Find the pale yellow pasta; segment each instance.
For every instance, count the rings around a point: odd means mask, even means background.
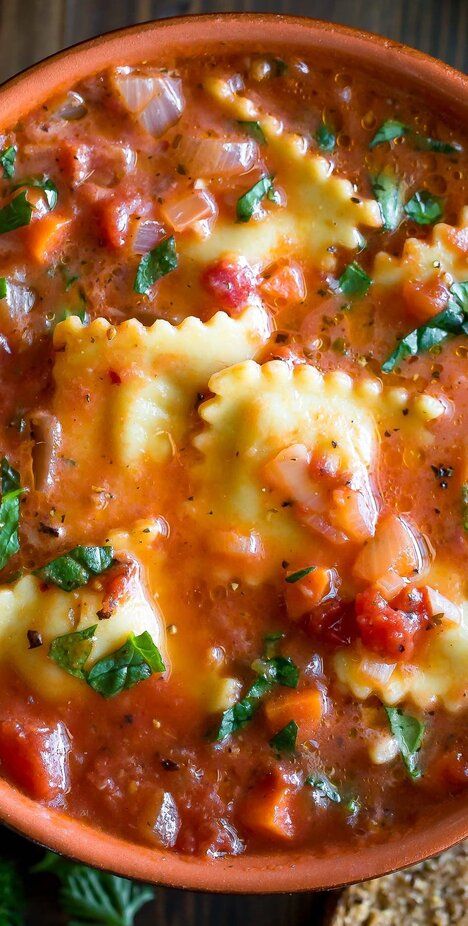
[[[374,284],[388,287],[394,287],[410,281],[424,281],[431,277],[439,277],[448,287],[454,282],[462,282],[468,280],[468,206],[462,212],[459,225],[456,229],[444,223],[435,225],[428,239],[407,238],[400,257],[381,252],[376,255],[373,273]]]

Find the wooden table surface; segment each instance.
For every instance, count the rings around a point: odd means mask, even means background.
[[[444,60],[462,70],[468,70],[468,0],[275,0],[213,0],[76,0],[0,0],[0,81],[59,49],[109,30],[155,18],[193,13],[249,10],[299,14],[363,28],[409,44]],[[326,912],[333,904],[333,896],[312,894],[253,897],[219,896],[159,888],[154,903],[144,909],[138,919],[138,926],[277,926],[322,926]],[[28,882],[28,926],[60,926],[63,922],[55,903],[53,882],[36,878]],[[15,858],[24,872],[42,853],[21,838],[0,829],[1,851]]]

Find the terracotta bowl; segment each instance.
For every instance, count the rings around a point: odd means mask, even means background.
[[[429,98],[462,121],[468,119],[468,79],[451,68],[416,51],[383,38],[323,22],[275,15],[217,14],[206,16],[181,18],[145,24],[108,34],[57,54],[9,81],[0,91],[1,127],[11,124],[50,95],[110,65],[138,63],[178,53],[189,57],[204,52],[222,53],[241,44],[250,49],[268,47],[281,54],[296,50],[311,55],[319,48],[386,78],[389,85],[404,85]],[[268,854],[214,860],[172,854],[158,849],[135,845],[32,801],[0,779],[0,819],[10,827],[53,850],[125,876],[178,887],[239,893],[294,891],[330,888],[373,877],[414,863],[439,852],[468,836],[468,800],[439,807],[415,828],[386,838],[385,844],[363,847],[330,845],[319,854],[303,850],[284,855],[272,849]]]

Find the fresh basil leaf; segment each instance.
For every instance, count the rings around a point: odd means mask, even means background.
[[[356,261],[352,261],[345,269],[338,281],[340,291],[346,295],[353,296],[364,296],[371,285],[372,280]]]
[[[286,635],[281,631],[266,634],[264,637],[264,658],[268,659],[274,657],[278,642]]]
[[[85,304],[83,301],[82,305],[75,308],[70,308],[66,307],[55,313],[52,319],[49,323],[49,327],[53,330],[59,323],[71,317],[78,317],[84,326],[89,323],[89,316],[86,310]]]
[[[26,191],[23,190],[8,203],[0,209],[0,234],[6,233],[30,224],[33,209],[26,197]]]
[[[62,276],[64,284],[65,291],[68,292],[71,287],[75,282],[79,280],[79,276],[70,272],[66,264],[61,263],[58,268]]]
[[[333,803],[341,803],[341,796],[339,791],[326,775],[322,773],[314,773],[306,778],[305,783],[311,787],[319,796],[323,796]]]
[[[299,671],[297,667],[290,657],[279,656],[275,656],[270,658],[257,659],[252,665],[253,670],[261,677],[262,677],[272,684],[278,684],[292,688],[296,688],[299,680]]]
[[[267,141],[261,126],[258,121],[248,121],[238,120],[238,125],[244,129],[249,135],[261,145],[266,145]]]
[[[394,707],[384,707],[392,734],[396,738],[403,761],[410,777],[415,780],[421,777],[421,772],[417,765],[419,752],[425,731],[425,724],[409,714],[404,714],[401,709]]]
[[[376,176],[371,178],[371,182],[373,191],[381,212],[383,223],[385,229],[391,231],[395,230],[398,226],[402,218],[402,205],[401,186],[396,176],[388,171],[383,171]]]
[[[113,550],[111,546],[77,546],[68,553],[59,557],[35,572],[45,583],[55,585],[66,591],[71,591],[88,583],[93,575],[98,575],[105,571],[113,564]]]
[[[8,285],[7,280],[5,277],[1,277],[0,280],[0,299],[3,299],[7,297],[8,291]]]
[[[463,150],[462,146],[458,143],[449,143],[433,138],[421,135],[417,133],[413,133],[413,136],[416,146],[419,150],[432,151],[439,153],[447,154],[458,153]]]
[[[69,926],[134,926],[136,914],[143,906],[154,898],[154,891],[151,887],[68,860],[51,852],[46,852],[44,858],[32,868],[33,873],[48,873],[56,876],[60,883],[60,904],[69,921]],[[10,926],[18,926],[15,922]]]
[[[404,206],[404,211],[409,218],[418,224],[423,225],[427,225],[432,224],[442,217],[443,213],[443,200],[431,194],[426,190],[421,190],[416,192]]]
[[[10,146],[0,151],[0,165],[3,170],[3,179],[12,179],[14,175],[17,150],[15,146]]]
[[[247,222],[251,218],[262,199],[269,194],[273,186],[273,178],[269,176],[264,176],[256,183],[244,194],[237,201],[236,213],[238,221]]]
[[[19,473],[10,466],[5,456],[0,463],[2,496],[0,504],[0,569],[4,568],[9,558],[19,551],[19,539],[18,532],[20,508],[19,497],[24,490],[20,485]]]
[[[145,631],[138,636],[132,633],[124,645],[113,653],[96,662],[87,675],[87,682],[94,690],[106,698],[110,698],[148,678],[154,673],[159,674],[166,669],[158,648],[154,643],[149,633]]]
[[[451,335],[468,334],[468,281],[453,285],[450,289],[450,297],[446,309],[436,315],[426,324],[412,331],[398,343],[395,349],[382,366],[382,371],[386,373],[390,372],[405,359],[428,351],[445,340]]]
[[[172,236],[163,240],[152,250],[142,256],[137,271],[134,283],[134,291],[140,294],[145,294],[154,283],[161,278],[177,268],[178,264],[178,258],[176,250],[175,240]]]
[[[296,747],[296,743],[298,731],[298,724],[293,720],[291,720],[270,739],[269,744],[277,753],[281,754],[288,753],[286,754],[294,753]]]
[[[285,577],[285,581],[290,584],[295,583],[299,581],[308,575],[312,572],[316,570],[316,566],[314,565],[299,570]]]
[[[260,704],[262,697],[272,688],[271,683],[264,678],[259,677],[250,688],[244,698],[238,701],[223,713],[218,731],[215,740],[219,742],[241,729],[252,719]]]
[[[326,124],[324,120],[322,120],[317,128],[314,136],[319,148],[324,151],[333,151],[336,143],[336,137],[330,126]]]
[[[96,624],[80,631],[72,632],[58,637],[53,640],[50,645],[48,655],[55,662],[63,669],[73,676],[82,679],[86,679],[85,665],[91,653],[94,636],[97,626]]]
[[[373,148],[378,145],[387,142],[389,142],[408,133],[409,129],[402,123],[396,120],[389,119],[384,122],[377,131],[369,144],[369,148]]]
[[[49,211],[52,211],[56,206],[58,199],[58,191],[54,182],[50,178],[44,177],[29,177],[23,178],[15,184],[14,189],[23,188],[23,187],[40,189],[44,194]]]
[[[463,526],[465,531],[468,531],[468,483],[463,483],[461,493],[462,519]]]

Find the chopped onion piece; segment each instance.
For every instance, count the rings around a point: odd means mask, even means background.
[[[69,121],[79,120],[85,116],[87,112],[87,108],[83,98],[81,95],[74,91],[69,91],[64,99],[55,111],[54,116],[55,118],[62,119]]]
[[[167,791],[163,793],[160,808],[152,828],[153,833],[160,843],[166,848],[173,847],[176,843],[181,824],[179,815],[177,805],[171,793]]]
[[[202,190],[189,190],[184,193],[184,195],[176,199],[166,201],[162,209],[163,215],[167,222],[170,223],[175,231],[180,232],[192,226],[197,222],[217,215],[217,206],[213,196],[207,192]]]
[[[156,221],[149,220],[139,222],[137,228],[133,241],[133,251],[137,254],[144,254],[153,249],[157,243],[161,240],[165,233],[162,225]]]
[[[129,69],[119,69],[115,76],[115,84],[123,99],[128,110],[138,116],[139,120],[145,129],[154,136],[159,137],[172,125],[178,120],[184,108],[185,103],[182,91],[182,83],[180,79],[156,72],[144,75],[134,72]]]
[[[254,139],[247,139],[240,141],[228,141],[220,138],[208,137],[203,138],[190,136],[183,137],[177,150],[179,160],[190,174],[202,176],[225,177],[239,175],[251,169],[259,155],[259,149]]]
[[[391,664],[374,659],[371,657],[365,657],[361,660],[359,668],[361,673],[383,685],[387,683],[396,668],[396,663]]]
[[[446,621],[458,625],[462,623],[462,611],[460,607],[451,601],[436,590],[430,587],[426,587],[425,591],[429,609],[429,613],[431,617],[440,616]]]
[[[9,314],[13,319],[17,319],[29,313],[35,302],[35,295],[30,289],[23,285],[8,281],[7,284],[7,290],[6,301],[9,308]]]
[[[404,518],[391,513],[382,519],[379,523],[375,534],[361,550],[357,557],[354,567],[354,574],[367,582],[375,582],[392,568],[403,577],[420,577],[426,573],[431,559],[431,550],[425,537],[418,531],[416,527]]]
[[[45,492],[52,486],[55,479],[58,455],[61,448],[62,436],[61,425],[57,418],[47,411],[39,410],[31,415],[30,420],[33,440],[32,455],[32,464],[35,487],[38,492]]]

